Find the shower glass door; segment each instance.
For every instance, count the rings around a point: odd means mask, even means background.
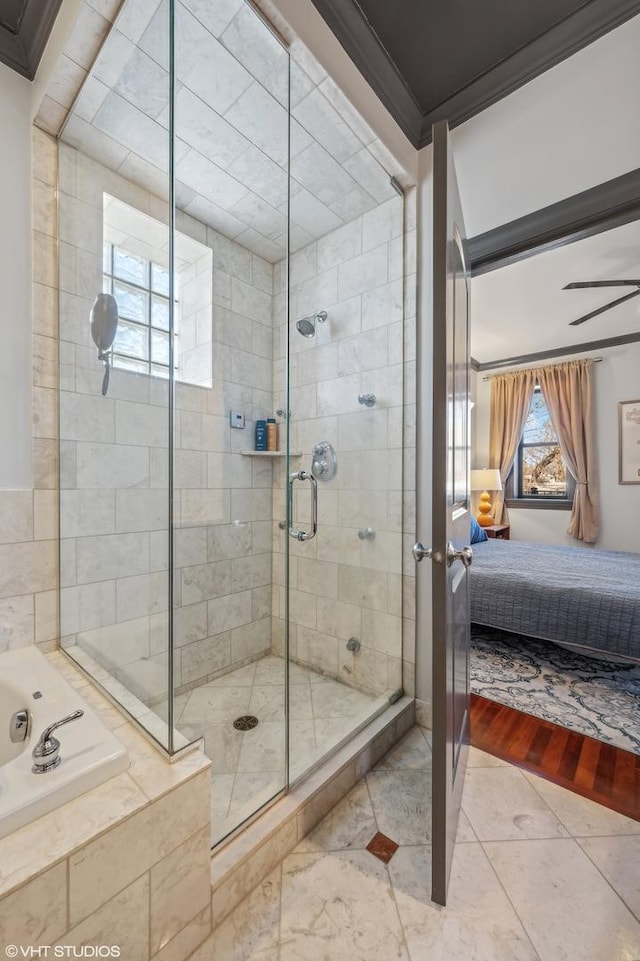
[[[326,98],[332,89],[324,85],[292,109],[292,124],[311,134],[304,148],[292,155],[291,253],[289,283],[290,316],[283,334],[288,348],[288,383],[283,385],[282,406],[290,411],[290,506],[288,618],[290,726],[290,782],[294,782],[384,710],[402,690],[402,517],[404,322],[403,261],[404,201],[381,166],[344,124]],[[324,110],[323,136],[320,141],[316,111]]]
[[[125,0],[64,128],[60,145],[60,306],[61,632],[63,648],[171,755],[201,736],[212,763],[212,842],[218,844],[387,706],[401,689],[403,383],[404,369],[403,201],[376,156],[372,135],[306,48],[296,43],[296,58],[247,0]]]

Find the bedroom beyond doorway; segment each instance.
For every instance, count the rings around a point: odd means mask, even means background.
[[[640,755],[640,665],[591,657],[580,652],[567,650],[554,643],[472,624],[471,690],[475,694],[631,752]]]

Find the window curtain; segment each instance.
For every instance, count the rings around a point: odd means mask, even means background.
[[[553,425],[556,431],[564,459],[576,482],[571,518],[567,532],[574,537],[589,543],[594,543],[598,535],[597,483],[597,463],[595,439],[595,424],[592,359],[585,359],[542,368],[537,372],[538,380],[546,402]]]
[[[507,509],[504,503],[504,487],[508,476],[512,468],[525,425],[531,399],[536,381],[536,372],[532,370],[523,370],[494,376],[491,381],[491,397],[489,467],[500,470],[503,490],[493,494],[493,515],[495,524],[505,524],[509,522]]]

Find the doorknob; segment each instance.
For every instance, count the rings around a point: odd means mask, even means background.
[[[425,557],[440,563],[442,562],[442,554],[439,552],[434,552],[431,548],[427,549],[421,542],[416,542],[412,549],[412,554],[416,562],[420,562]]]
[[[447,543],[447,563],[450,567],[456,560],[460,560],[465,568],[466,570],[471,566],[473,558],[473,552],[471,546],[466,546],[459,550],[455,549],[452,543]]]

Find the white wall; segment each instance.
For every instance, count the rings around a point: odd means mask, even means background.
[[[30,83],[0,63],[0,129],[2,133],[2,148],[0,152],[0,295],[0,475],[0,488],[31,488],[31,168]]]
[[[599,461],[600,507],[600,535],[595,546],[599,549],[639,552],[640,548],[640,485],[618,485],[618,402],[640,398],[640,344],[616,347],[579,356],[603,356],[603,361],[595,366],[596,438]],[[577,547],[589,547],[565,533],[569,522],[569,511],[533,510],[514,508],[510,510],[511,539],[537,543],[558,544]],[[473,467],[488,466],[490,382],[482,379],[486,374],[478,373],[476,379],[473,449]]]
[[[630,20],[457,128],[452,135],[468,234],[472,236],[536,210],[629,171],[640,166],[640,126],[637,99],[640,82],[640,16]]]

